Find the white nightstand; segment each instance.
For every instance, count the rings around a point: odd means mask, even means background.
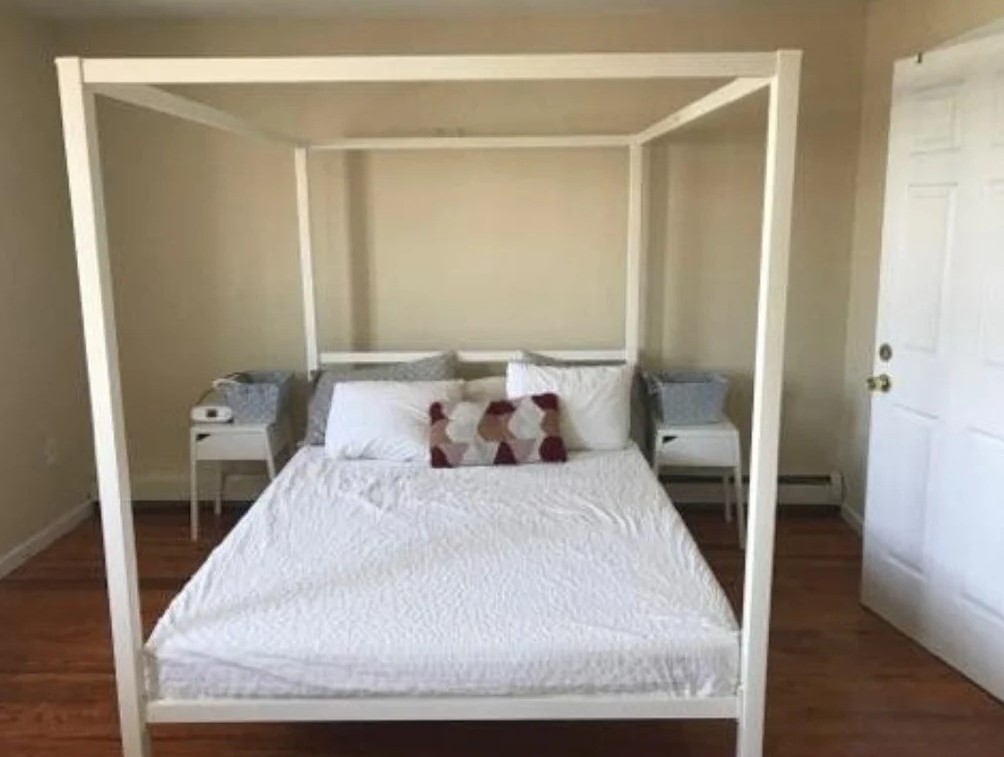
[[[190,507],[191,537],[193,541],[198,540],[199,528],[198,463],[202,461],[213,461],[217,463],[217,484],[214,506],[215,515],[221,515],[225,483],[225,464],[231,461],[261,461],[265,463],[270,481],[275,477],[277,456],[292,443],[288,419],[283,418],[272,424],[192,424],[190,431],[190,476],[191,496]]]
[[[722,478],[725,501],[726,520],[732,520],[733,488],[735,493],[735,507],[740,547],[745,545],[745,511],[740,436],[734,424],[726,419],[716,424],[687,426],[675,426],[663,424],[656,418],[653,448],[653,469],[657,476],[662,468],[710,468],[726,471]]]

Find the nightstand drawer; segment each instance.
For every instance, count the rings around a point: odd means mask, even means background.
[[[196,435],[194,452],[197,459],[204,460],[257,460],[269,457],[264,434],[259,431],[249,431],[245,433],[210,433]]]
[[[735,465],[737,456],[732,437],[723,434],[705,435],[698,434],[688,435],[674,435],[670,433],[659,433],[655,451],[657,464],[663,466],[698,467],[731,467]]]

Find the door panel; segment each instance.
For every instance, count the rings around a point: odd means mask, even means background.
[[[923,186],[908,187],[905,215],[905,237],[897,273],[900,302],[894,323],[894,336],[897,343],[904,349],[937,354],[942,318],[943,287],[950,264],[950,243],[954,236],[956,186],[949,184]]]
[[[1004,146],[1004,71],[998,71],[994,77],[993,92],[994,111],[992,125],[992,138],[994,146],[999,147]]]
[[[914,154],[957,149],[961,141],[961,123],[958,110],[958,83],[920,91],[911,101],[911,149]]]
[[[984,369],[997,373],[997,380],[1004,380],[1004,254],[994,259],[988,260],[984,277],[980,325],[980,357]],[[996,239],[1004,239],[1004,180],[990,183],[987,191],[988,213],[991,220],[990,237]]]
[[[897,439],[896,448],[886,451],[891,463],[875,471],[870,482],[874,495],[888,502],[888,506],[876,509],[870,524],[872,537],[879,538],[887,555],[916,574],[924,573],[924,545],[926,526],[926,508],[915,506],[927,501],[928,496],[932,430],[936,422],[935,418],[905,407],[897,407],[881,419],[883,427],[876,429],[882,437]]]
[[[1004,247],[998,246],[1004,238],[1004,165],[1000,173],[988,181],[984,195],[985,238],[977,242],[987,248],[974,275],[981,295],[979,312],[974,317],[974,328],[978,339],[973,358],[974,372],[971,378],[973,399],[968,408],[968,420],[972,426],[992,434],[1000,434],[1004,427],[1004,334]],[[1004,144],[998,151],[1004,153]]]
[[[962,504],[960,517],[967,525],[967,544],[971,551],[971,557],[966,561],[962,584],[962,593],[965,600],[979,607],[999,622],[1004,619],[1004,529],[1000,528],[1001,490],[989,487],[970,487],[970,494]],[[990,435],[972,430],[968,435],[966,455],[972,468],[973,481],[992,481],[1004,473],[1004,437]]]

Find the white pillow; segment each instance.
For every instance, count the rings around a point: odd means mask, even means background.
[[[510,362],[507,369],[507,392],[510,398],[549,392],[558,394],[561,420],[561,434],[569,450],[612,450],[625,448],[629,442],[631,389],[634,372],[634,365],[604,366],[546,366],[520,362]]]
[[[488,402],[508,399],[505,376],[491,376],[483,378],[464,381],[463,396],[464,401],[481,402]]]
[[[459,401],[462,396],[462,380],[406,382],[383,381],[339,383],[335,385],[325,434],[325,451],[330,457],[344,459],[374,459],[406,462],[427,459],[429,455],[430,404],[437,401]]]

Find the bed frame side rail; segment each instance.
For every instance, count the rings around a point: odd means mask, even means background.
[[[578,696],[502,697],[493,696],[449,697],[351,697],[327,699],[228,699],[152,700],[146,705],[147,721],[153,723],[337,721],[481,720],[706,719],[736,720],[739,712],[739,697],[687,698],[671,698],[664,695],[582,695]]]

